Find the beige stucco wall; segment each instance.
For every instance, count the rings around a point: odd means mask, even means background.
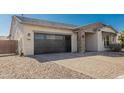
[[[115,34],[106,32],[105,30],[105,32],[101,31],[99,31],[98,33],[97,31],[98,44],[98,51],[104,51],[109,50],[109,48],[105,48],[104,45],[104,37],[108,36],[109,35],[110,40],[111,44],[113,44],[117,43],[116,38],[117,38]],[[114,37],[114,41],[112,40]]]
[[[104,27],[99,30],[101,31],[97,31],[98,45],[98,51],[104,51],[109,50],[109,48],[105,48],[104,45],[104,37],[107,35],[109,35],[112,43],[114,43],[116,43],[116,38],[118,37],[115,36],[116,34],[116,33],[112,28],[108,27]],[[114,37],[115,39],[115,41],[113,42],[112,39],[113,34],[115,34]]]
[[[93,33],[89,34],[86,34],[85,37],[86,38],[85,42],[85,46],[87,51],[104,51],[109,50],[109,48],[105,48],[104,45],[104,37],[108,35],[109,35],[111,44],[117,43],[116,42],[116,34],[113,33],[115,33],[112,29],[106,28],[103,29],[105,30],[101,29],[100,31],[96,31],[96,33],[92,34]],[[114,42],[113,40],[114,37]],[[109,31],[106,31],[107,30]]]
[[[77,52],[77,34],[71,31],[72,30],[60,29],[55,28],[45,27],[40,26],[30,25],[25,24],[23,25],[24,33],[24,52],[23,50],[25,56],[26,55],[34,55],[34,33],[47,33],[56,34],[71,35],[71,51],[73,52]],[[31,35],[29,38],[27,35],[29,32]]]
[[[23,29],[23,25],[18,22],[14,17],[13,19],[11,29],[11,35],[10,40],[18,40],[18,52],[20,55],[21,51],[25,51],[23,50],[24,48],[24,42],[23,31],[24,33]]]
[[[108,27],[102,27],[100,30],[104,32],[107,32],[116,33],[112,28]]]
[[[121,34],[122,33],[117,33],[116,40],[116,41],[119,45],[121,42],[119,39],[119,37]]]
[[[85,52],[85,33],[82,29],[82,31],[80,31],[77,33],[78,37],[77,40],[78,52]]]
[[[104,44],[103,37],[107,34],[103,34],[103,32],[107,32],[114,33],[116,32],[112,29],[108,27],[104,27],[99,30],[101,31],[97,31],[94,33],[86,34],[87,30],[86,32],[84,31],[74,32],[71,30],[64,29],[58,28],[46,27],[33,25],[25,24],[21,24],[16,20],[14,20],[13,24],[11,28],[12,28],[11,35],[12,33],[11,39],[16,40],[18,40],[19,44],[18,42],[18,50],[20,53],[20,49],[24,54],[25,55],[34,55],[34,33],[43,33],[54,34],[71,35],[71,51],[73,52],[77,52],[77,48],[79,52],[85,52],[85,50],[92,51],[104,51],[108,49],[104,48]],[[29,38],[28,34],[29,32],[31,36]],[[78,44],[77,43],[78,40]],[[77,47],[78,46],[78,49]]]
[[[85,45],[86,51],[97,51],[98,49],[97,37],[97,33],[86,33],[85,36]]]
[[[97,51],[104,51],[104,43],[102,37],[103,39],[102,34],[102,32],[101,31],[97,31],[96,35],[97,33],[97,43],[98,47]]]

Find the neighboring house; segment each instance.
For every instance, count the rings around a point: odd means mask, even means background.
[[[105,25],[101,23],[89,24],[91,25],[84,26],[80,26],[80,27],[73,25],[60,23],[43,20],[29,18],[25,17],[17,16],[13,16],[11,25],[10,34],[9,36],[11,40],[18,40],[18,51],[19,53],[23,53],[25,55],[30,55],[46,53],[61,52],[76,52],[95,51],[105,51],[109,49],[109,47],[108,49],[109,44],[116,43],[116,35],[117,31],[113,28],[110,26]]]
[[[8,36],[0,36],[0,40],[9,40]]]

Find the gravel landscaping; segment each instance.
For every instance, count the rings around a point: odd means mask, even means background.
[[[118,78],[124,78],[124,52],[98,52],[100,53],[95,52],[91,52],[89,53],[67,53],[49,54],[39,55],[27,57],[23,57],[6,55],[0,56],[0,78],[3,79],[99,79]]]
[[[53,62],[46,62],[48,61],[44,62],[43,58],[42,60],[38,60],[35,58],[31,57],[27,57],[11,56],[3,56],[1,57],[0,58],[0,78],[3,79],[89,79],[93,78],[91,77],[70,69],[57,64]]]

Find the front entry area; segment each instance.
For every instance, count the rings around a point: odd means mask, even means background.
[[[47,34],[35,33],[34,36],[34,54],[39,54],[50,53],[54,53],[67,52],[71,52],[71,35],[65,35],[51,34]]]
[[[95,33],[85,33],[85,47],[86,51],[90,52],[97,51],[97,34]]]

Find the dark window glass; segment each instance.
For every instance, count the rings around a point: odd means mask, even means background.
[[[38,33],[36,37],[35,35],[35,39],[41,39],[39,40],[46,39],[46,35],[39,34]]]
[[[104,47],[108,47],[110,45],[110,41],[109,36],[105,36],[107,37],[104,37]]]
[[[47,35],[41,34],[37,34],[37,36],[35,36],[35,39],[41,39],[39,40],[47,39],[50,40],[48,39],[53,40],[65,40],[65,37],[60,35]]]

